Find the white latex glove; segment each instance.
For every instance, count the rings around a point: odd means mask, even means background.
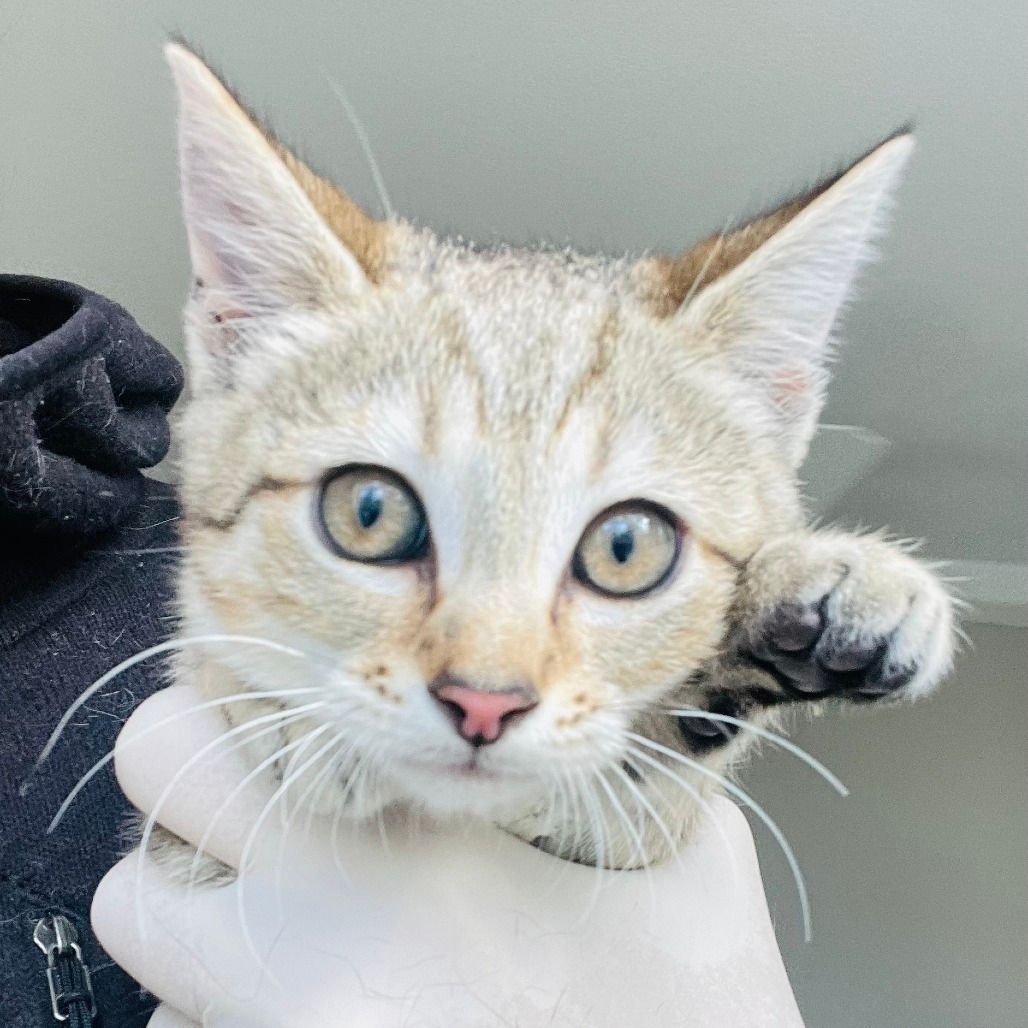
[[[716,826],[709,823],[676,863],[647,872],[605,872],[559,861],[492,827],[343,827],[333,845],[331,824],[297,814],[288,832],[277,807],[266,819],[247,857],[247,872],[230,886],[185,888],[147,860],[139,892],[139,859],[129,855],[105,877],[93,901],[93,923],[99,939],[114,959],[165,1003],[150,1025],[289,1028],[485,1028],[507,1024],[527,1028],[721,1028],[802,1025],[775,941],[748,824],[733,804],[715,799]],[[147,813],[187,761],[226,730],[216,710],[186,713],[203,701],[181,686],[156,694],[139,708],[121,733],[116,766],[122,788]],[[194,844],[201,840],[224,801],[249,770],[238,755],[217,757],[219,744],[174,786],[160,812],[160,822]],[[242,790],[206,840],[208,851],[238,869],[252,827],[275,790],[275,782],[262,781]]]

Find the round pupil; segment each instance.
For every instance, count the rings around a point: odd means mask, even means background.
[[[624,564],[631,558],[635,545],[634,534],[630,526],[623,520],[615,523],[612,530],[610,545],[611,553],[617,563]]]
[[[361,527],[367,529],[373,526],[380,517],[383,503],[383,494],[381,486],[377,484],[371,484],[362,489],[359,495],[357,505],[357,515]]]

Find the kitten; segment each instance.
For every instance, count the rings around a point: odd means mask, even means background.
[[[181,636],[229,633],[269,640],[306,656],[243,643],[185,650],[174,673],[213,698],[252,691],[254,699],[223,708],[235,725],[317,700],[323,706],[253,731],[252,759],[273,759],[303,802],[358,818],[398,804],[439,816],[487,818],[565,858],[619,868],[658,861],[687,839],[708,794],[754,739],[737,721],[766,727],[791,705],[818,710],[837,699],[861,703],[920,696],[951,667],[953,629],[950,598],[930,569],[884,538],[806,528],[797,477],[822,405],[834,323],[870,250],[913,143],[907,133],[891,137],[833,180],[676,258],[610,259],[565,252],[476,249],[399,220],[377,222],[270,136],[195,55],[175,44],[167,52],[179,93],[182,191],[195,284],[185,312],[192,393],[183,417]],[[305,746],[312,728],[328,723],[336,743]]]

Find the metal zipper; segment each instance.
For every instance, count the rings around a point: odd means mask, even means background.
[[[53,1018],[59,1022],[73,1022],[74,1028],[90,1028],[97,1011],[89,970],[84,960],[74,925],[64,915],[55,914],[46,916],[37,922],[33,934],[33,940],[47,957],[47,974]]]

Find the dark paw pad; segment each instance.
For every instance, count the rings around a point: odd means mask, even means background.
[[[812,700],[830,697],[842,697],[860,702],[870,702],[889,696],[910,682],[916,673],[916,668],[896,668],[891,658],[889,637],[867,639],[853,634],[850,626],[832,624],[826,612],[826,604],[824,600],[817,604],[804,606],[792,603],[781,604],[742,645],[743,652],[752,662],[772,676],[787,693],[799,699]]]
[[[911,682],[917,673],[917,667],[904,667],[891,670],[885,674],[879,665],[863,682],[849,698],[858,702],[871,702],[891,696]]]
[[[739,732],[740,726],[729,722],[703,717],[701,712],[694,715],[684,715],[677,718],[678,729],[691,752],[701,755],[708,753],[730,742]],[[742,709],[732,696],[722,695],[710,698],[704,705],[705,711],[719,715],[726,715],[737,718],[742,717]]]

